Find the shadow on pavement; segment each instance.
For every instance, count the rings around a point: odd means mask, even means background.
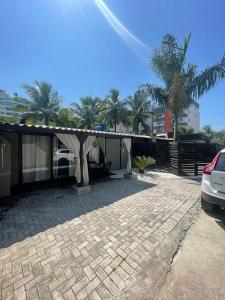
[[[92,215],[85,216],[86,214],[99,209],[105,209],[105,216],[107,218],[111,218],[106,207],[124,198],[154,187],[154,184],[140,180],[131,179],[125,179],[121,180],[113,180],[97,184],[92,187],[91,191],[78,195],[75,190],[69,187],[46,189],[47,190],[33,192],[28,194],[18,202],[16,206],[6,212],[2,221],[0,221],[0,248],[6,247],[42,232],[74,219],[82,216],[86,218],[90,218],[90,224],[91,222]],[[120,212],[118,207],[118,214],[115,210],[115,214],[119,216]],[[99,213],[99,217],[104,217],[104,214]]]
[[[221,208],[222,209],[219,209],[215,211],[211,212],[207,212],[205,211],[206,214],[215,219],[215,221],[221,228],[225,230],[225,209]]]

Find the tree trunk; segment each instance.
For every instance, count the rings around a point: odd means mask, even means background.
[[[177,140],[178,136],[178,114],[177,112],[174,116],[174,132],[173,136],[174,140]]]
[[[115,133],[117,129],[117,123],[115,121],[114,128]]]

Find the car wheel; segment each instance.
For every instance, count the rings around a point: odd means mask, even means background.
[[[203,210],[207,211],[212,212],[219,209],[220,207],[219,205],[213,204],[208,202],[201,198],[201,205],[203,209]]]

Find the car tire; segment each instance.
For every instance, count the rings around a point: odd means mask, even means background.
[[[212,212],[219,209],[220,207],[219,205],[213,204],[208,202],[201,198],[201,205],[204,211]]]

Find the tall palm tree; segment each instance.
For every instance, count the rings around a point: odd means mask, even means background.
[[[93,129],[95,128],[95,124],[98,119],[98,117],[101,107],[101,100],[98,98],[87,97],[83,97],[81,98],[80,99],[80,104],[76,103],[71,104],[74,115],[78,118],[79,122],[81,128],[88,129]]]
[[[138,89],[133,96],[128,97],[127,103],[129,108],[130,108],[130,113],[131,123],[133,131],[136,135],[140,133],[140,129],[143,128],[143,130],[146,134],[150,134],[151,129],[147,121],[151,118],[153,114],[150,110],[150,102],[145,92],[139,90]]]
[[[34,85],[33,86],[29,85],[24,85],[23,87],[28,95],[29,95],[30,99],[26,106],[26,112],[24,113],[24,117],[27,118],[31,118],[42,122],[46,125],[57,116],[58,111],[59,111],[61,99],[62,99],[49,83],[40,81],[35,81]]]
[[[154,51],[151,61],[151,66],[154,71],[164,83],[163,87],[155,86],[151,84],[146,84],[142,86],[144,90],[148,92],[157,103],[167,106],[172,112],[174,119],[174,138],[177,139],[178,125],[178,119],[184,108],[188,107],[190,103],[197,100],[205,93],[214,87],[219,81],[225,77],[225,54],[221,60],[210,67],[207,68],[199,74],[197,72],[197,66],[194,64],[186,64],[186,56],[191,36],[190,34],[184,41],[183,45],[179,47],[176,37],[168,34],[163,37],[160,47]]]
[[[104,109],[101,114],[103,120],[107,122],[107,123],[110,127],[114,128],[115,133],[116,132],[118,123],[122,123],[124,126],[128,126],[129,124],[128,111],[126,107],[126,101],[120,99],[119,95],[119,91],[116,89],[111,89],[109,94],[106,98],[104,102]]]

